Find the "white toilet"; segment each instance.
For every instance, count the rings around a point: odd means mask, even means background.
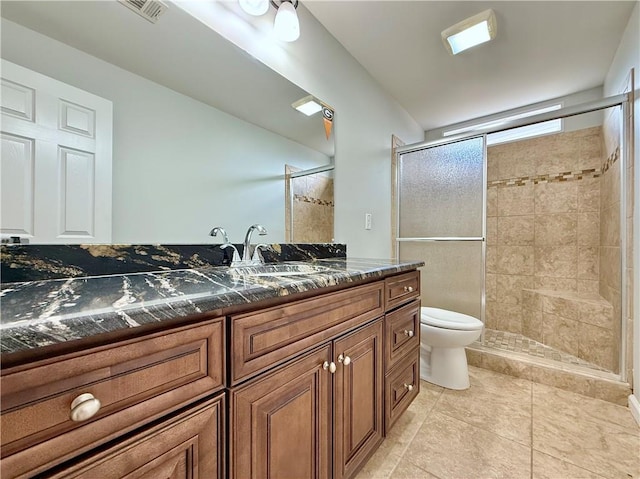
[[[459,390],[466,389],[470,386],[466,356],[464,348],[480,337],[484,324],[476,318],[465,314],[437,308],[427,307],[421,307],[421,379],[446,388]]]

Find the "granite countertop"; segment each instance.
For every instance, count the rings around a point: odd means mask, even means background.
[[[291,276],[251,276],[227,267],[207,267],[175,270],[11,283],[3,284],[0,293],[0,353],[7,354],[53,345],[105,333],[116,331],[239,305],[245,305],[272,298],[364,280],[416,269],[425,263],[421,262],[348,258],[318,259],[308,264],[329,268],[321,272]],[[280,264],[297,264],[292,262]]]

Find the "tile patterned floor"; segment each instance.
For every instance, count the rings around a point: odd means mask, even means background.
[[[575,365],[599,371],[608,371],[601,367],[562,351],[558,350],[529,338],[520,334],[513,333],[485,328],[484,342],[482,343],[484,346],[501,350],[520,353],[539,358],[543,358],[552,360],[567,364]]]
[[[422,381],[420,394],[394,427],[379,449],[360,472],[356,479],[482,479],[487,478],[524,479],[619,479],[640,478],[640,429],[627,408],[551,387],[478,368],[470,367],[471,388],[464,391],[447,390]]]

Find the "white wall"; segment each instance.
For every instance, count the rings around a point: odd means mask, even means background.
[[[635,404],[630,404],[635,407],[636,420],[640,423],[640,409],[638,408],[640,400],[640,4],[637,3],[633,11],[605,81],[604,88],[604,95],[610,96],[621,92],[626,84],[631,68],[635,69],[635,83],[634,87],[635,97],[634,107],[635,115],[633,138],[634,148],[633,155],[635,160],[634,171],[634,198],[633,239],[633,272],[634,276],[633,309],[634,318],[633,327],[634,338],[633,343],[633,377]]]
[[[335,129],[336,148],[335,163],[335,241],[347,243],[349,256],[384,258],[390,257],[391,173],[391,135],[395,134],[407,143],[422,141],[423,130],[372,78],[368,73],[306,9],[302,3],[298,6],[301,34],[297,41],[289,44],[275,42],[267,36],[273,21],[273,11],[249,24],[223,5],[213,5],[208,2],[192,2],[192,5],[180,4],[183,8],[188,9],[216,31],[291,81],[334,107],[336,112]],[[372,230],[364,230],[364,213],[372,213]]]
[[[263,239],[272,242],[284,242],[284,163],[306,168],[327,164],[327,157],[296,143],[108,63],[2,18],[1,29],[2,58],[113,101],[114,128],[113,137],[113,243],[197,243],[218,241],[207,236],[212,227],[218,225],[225,227],[233,242],[241,242],[248,225],[258,222],[268,227],[269,235]]]

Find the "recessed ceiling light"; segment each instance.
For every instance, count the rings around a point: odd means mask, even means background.
[[[441,35],[444,44],[450,54],[454,55],[474,46],[487,42],[495,38],[497,29],[496,24],[496,18],[493,10],[489,9],[462,21],[443,31]]]
[[[308,116],[310,116],[322,110],[322,106],[311,94],[293,103],[292,107]]]

